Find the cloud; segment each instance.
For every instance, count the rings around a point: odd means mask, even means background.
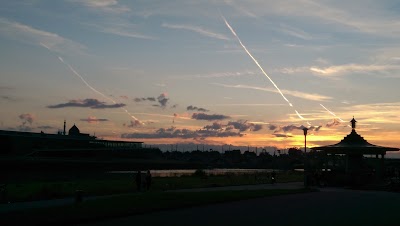
[[[279,126],[270,124],[268,128],[270,130],[274,130],[274,134],[279,132],[281,131],[285,133],[290,132],[294,130],[303,130],[303,128],[308,128],[309,131],[318,131],[323,127],[321,126],[311,126],[307,127],[302,125],[300,126],[293,125]]]
[[[119,4],[117,0],[70,0],[70,2],[75,2],[83,5],[93,10],[98,10],[109,13],[117,14],[130,12],[131,10],[129,7]]]
[[[290,95],[294,97],[310,100],[317,101],[324,101],[332,99],[332,97],[322,95],[313,93],[308,93],[297,91],[286,90],[282,89],[282,93],[286,95]],[[263,91],[276,93],[280,93],[275,89],[262,87],[251,86],[245,85],[231,85],[216,83],[211,83],[214,85],[230,88],[250,89],[258,90]]]
[[[232,121],[228,122],[227,126],[233,126],[233,128],[239,130],[241,132],[243,132],[249,130],[254,131],[258,131],[262,129],[262,125],[258,124],[250,123],[246,121],[242,121],[241,120],[237,121]]]
[[[28,132],[32,130],[32,128],[31,126],[35,119],[35,115],[34,115],[30,113],[23,113],[18,116],[21,121],[21,125],[17,126],[17,130],[25,132]]]
[[[293,137],[293,136],[285,134],[273,133],[272,135],[276,137],[285,137],[283,138]]]
[[[134,98],[134,101],[137,102],[149,101],[154,102],[156,101],[156,98],[154,97],[143,97],[141,98]]]
[[[169,78],[178,79],[185,79],[185,80],[189,78],[220,78],[229,77],[250,76],[259,75],[260,73],[248,70],[247,71],[237,72],[220,72],[205,74],[186,75],[182,76],[173,76]]]
[[[5,95],[1,95],[3,96],[0,96],[0,99],[2,99],[6,101],[13,102],[18,101],[16,99],[10,96]]]
[[[28,124],[32,124],[35,119],[35,116],[33,114],[29,113],[23,113],[25,114],[21,114],[18,116],[23,122],[23,124],[30,123]]]
[[[292,36],[305,40],[311,40],[312,38],[312,36],[304,31],[300,29],[283,24],[281,24],[280,27],[281,32],[285,33]]]
[[[220,120],[228,119],[231,117],[224,115],[216,114],[208,115],[210,114],[200,113],[193,113],[192,115],[192,119],[201,120],[209,120],[207,121]]]
[[[197,130],[181,129],[176,129],[175,127],[171,127],[166,129],[165,128],[161,128],[157,130],[153,133],[125,133],[121,135],[121,138],[140,139],[150,139],[171,138],[194,139],[200,139],[202,140],[211,137],[240,137],[244,135],[239,132],[227,131],[210,130],[204,129]]]
[[[135,103],[136,102],[142,102],[147,101],[154,102],[156,101],[160,104],[153,104],[153,106],[158,107],[160,107],[164,109],[167,105],[169,100],[169,98],[167,98],[167,94],[165,93],[161,93],[157,98],[153,97],[150,97],[134,98]],[[178,105],[174,105],[170,108],[176,108],[177,106]]]
[[[161,108],[165,108],[167,104],[169,99],[167,97],[166,99],[166,94],[163,93],[161,94],[157,97],[157,101],[159,102]]]
[[[226,126],[218,122],[213,122],[213,124],[212,125],[208,125],[204,126],[204,129],[209,130],[221,130]]]
[[[367,65],[359,64],[346,64],[344,65],[336,65],[322,68],[314,66],[309,68],[310,71],[314,73],[319,75],[330,76],[341,75],[349,73],[368,72],[378,72],[394,70],[399,70],[400,68],[398,65],[381,65],[371,64]]]
[[[109,121],[108,119],[96,118],[98,117],[92,116],[87,117],[89,118],[84,119],[80,119],[80,121],[85,121],[89,123],[95,123]]]
[[[117,35],[123,37],[134,38],[151,40],[155,40],[158,38],[147,35],[141,34],[131,28],[131,26],[123,24],[113,24],[113,25],[109,27],[100,25],[91,25],[96,28],[101,32]]]
[[[125,127],[125,126],[129,128],[141,127],[142,125],[142,123],[138,120],[132,120],[128,123],[130,124],[125,124],[124,122],[123,126]]]
[[[30,26],[13,21],[10,21],[4,18],[0,18],[0,34],[14,40],[18,40],[22,42],[36,45],[41,46],[53,51],[61,53],[71,52],[76,53],[82,53],[87,48],[81,44],[63,37],[57,34],[42,30],[31,27]]]
[[[162,26],[163,27],[174,29],[180,29],[192,31],[204,36],[222,40],[229,40],[229,38],[222,34],[217,33],[210,31],[198,26],[188,25],[177,24],[173,24],[163,23]]]
[[[208,112],[209,110],[203,108],[199,108],[195,106],[190,105],[190,106],[187,107],[187,110],[190,111],[197,111],[204,112]]]
[[[332,122],[327,123],[326,126],[326,127],[331,128],[329,127],[334,127],[340,125],[341,123],[338,119],[334,118],[332,121]]]
[[[278,128],[276,125],[272,125],[272,124],[268,126],[269,130],[274,130]]]
[[[105,102],[102,102],[96,99],[86,99],[82,100],[78,99],[79,100],[72,100],[68,101],[70,102],[53,105],[46,106],[49,108],[56,108],[75,107],[88,107],[93,109],[97,109],[116,108],[120,108],[126,106],[125,104],[121,103],[109,104],[105,104]]]

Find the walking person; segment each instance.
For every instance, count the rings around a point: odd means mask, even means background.
[[[139,191],[141,191],[142,181],[142,177],[140,169],[139,172],[138,170],[136,176],[135,180],[137,188],[137,191],[141,192]]]
[[[150,170],[148,170],[146,174],[145,180],[146,184],[146,190],[149,190],[151,185],[152,180],[152,176],[150,172]]]

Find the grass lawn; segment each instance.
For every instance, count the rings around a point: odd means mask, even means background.
[[[94,221],[145,213],[163,210],[196,206],[209,204],[226,202],[279,195],[309,192],[314,191],[307,189],[299,189],[297,190],[262,190],[224,191],[198,192],[152,192],[136,193],[85,201],[81,203],[64,206],[29,210],[8,213],[0,216],[0,225],[25,225],[27,222],[30,225],[55,225]]]
[[[92,179],[88,178],[84,178],[65,181],[32,181],[7,184],[5,197],[2,201],[0,196],[0,202],[17,202],[70,197],[74,196],[76,190],[83,190],[85,196],[94,195],[105,195],[126,193],[130,193],[136,191],[136,187],[134,181],[134,175],[113,175],[105,174],[103,175],[94,175]],[[238,185],[257,184],[270,183],[269,179],[265,173],[258,173],[256,174],[230,174],[215,176],[193,176],[171,177],[157,177],[153,178],[151,192],[180,189],[193,188],[227,186]],[[302,181],[303,177],[302,173],[292,172],[280,172],[277,176],[277,182],[289,182]]]

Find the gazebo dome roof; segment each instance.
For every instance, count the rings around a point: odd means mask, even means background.
[[[327,153],[346,154],[350,153],[367,154],[383,154],[387,151],[398,151],[399,149],[397,148],[385,147],[372,144],[368,142],[361,136],[355,131],[355,119],[353,118],[351,122],[352,124],[352,132],[342,139],[339,143],[331,145],[316,147],[310,149],[317,150],[321,150],[329,152]]]
[[[80,133],[80,131],[76,125],[74,124],[69,130],[69,135],[79,135]]]

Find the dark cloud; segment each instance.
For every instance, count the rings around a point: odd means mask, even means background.
[[[229,119],[230,117],[225,115],[213,114],[211,115],[203,113],[193,113],[192,118],[192,119],[201,120],[209,120],[207,121],[220,120]]]
[[[89,116],[88,118],[84,119],[80,119],[80,121],[85,121],[89,123],[94,123],[101,122],[110,121],[107,119],[98,118],[94,116]]]
[[[258,124],[250,123],[246,121],[242,121],[240,120],[238,121],[232,121],[228,122],[227,126],[231,126],[235,129],[239,130],[241,132],[249,130],[256,131],[258,131],[262,129],[262,125]]]
[[[32,124],[35,118],[35,116],[33,114],[29,113],[26,113],[22,114],[18,116],[22,121],[22,122],[25,126],[26,123]]]
[[[144,97],[142,98],[134,98],[134,101],[137,102],[148,101],[155,102],[156,100],[156,98],[154,97]]]
[[[291,125],[286,125],[288,126],[284,126],[280,128],[285,132],[289,132],[295,130],[301,130],[306,127],[302,126],[304,125],[299,126]]]
[[[262,129],[264,127],[260,124],[255,124],[253,127],[252,131],[258,131]]]
[[[147,101],[154,102],[156,101],[160,104],[153,104],[152,106],[156,107],[160,107],[164,109],[167,106],[169,99],[166,97],[167,95],[163,93],[156,98],[154,97],[150,97],[134,98],[135,103],[136,102],[142,102]],[[173,105],[172,108],[174,108],[178,105]]]
[[[146,139],[167,138],[171,138],[194,139],[205,139],[209,137],[235,137],[239,136],[240,137],[244,135],[237,132],[226,131],[206,130],[202,129],[193,131],[188,129],[176,129],[175,127],[167,128],[167,129],[163,128],[158,129],[155,133],[126,133],[121,135],[121,138],[125,138]]]
[[[122,125],[130,128],[139,127],[143,124],[138,120],[132,120],[127,124],[125,123]]]
[[[272,124],[268,126],[269,130],[276,130],[278,127],[276,125],[272,125]]]
[[[20,131],[27,132],[31,131],[32,129],[32,127],[31,126],[35,119],[35,116],[33,114],[29,113],[23,113],[18,116],[21,121],[21,125],[17,126],[16,129]]]
[[[55,104],[57,105],[50,105],[46,107],[51,108],[56,108],[75,107],[86,107],[94,109],[99,109],[114,108],[118,108],[126,106],[126,105],[122,103],[108,104],[107,104],[96,99],[85,99],[83,100],[71,100],[67,103]]]
[[[335,119],[333,119],[332,122],[327,123],[326,126],[326,127],[330,128],[328,127],[334,127],[340,125],[341,123],[339,120]]]
[[[6,95],[2,95],[1,97],[0,95],[0,98],[6,101],[11,101],[9,102],[13,101],[12,102],[18,101],[14,98]]]
[[[163,93],[161,94],[157,97],[157,101],[159,102],[161,108],[165,108],[167,105],[169,99],[167,97],[166,99],[166,94]]]
[[[283,137],[287,138],[288,137],[293,137],[290,135],[285,134],[284,134],[275,133],[271,135],[274,135],[276,137]]]
[[[172,108],[174,108],[178,107],[178,104],[175,104],[170,107]]]
[[[209,110],[203,108],[199,108],[195,106],[190,105],[190,106],[187,107],[187,110],[190,111],[195,111],[204,112],[208,112]]]
[[[204,129],[209,130],[222,130],[224,127],[225,126],[220,123],[216,122],[215,121],[212,125],[208,125],[204,126]]]
[[[321,126],[311,126],[310,128],[309,126],[309,130],[316,131],[317,132],[323,127]]]

